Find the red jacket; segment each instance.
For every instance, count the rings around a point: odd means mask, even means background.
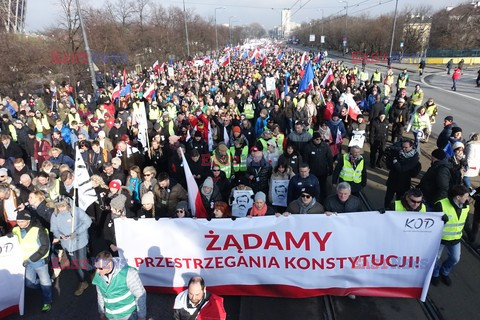
[[[226,320],[226,313],[223,304],[223,298],[220,297],[212,293],[207,303],[203,306],[198,315],[197,320]]]
[[[41,165],[45,160],[49,160],[50,159],[49,152],[51,148],[51,146],[50,142],[44,139],[42,139],[40,143],[37,141],[34,142],[34,156],[35,160],[38,160],[38,165],[41,166]],[[37,153],[41,153],[40,155]]]
[[[457,68],[457,70],[456,68],[453,74],[452,77],[453,80],[458,80],[460,78],[461,74],[461,69]]]

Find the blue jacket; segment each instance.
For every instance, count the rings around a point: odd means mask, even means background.
[[[63,154],[61,154],[56,158],[53,157],[53,156],[49,159],[52,164],[60,166],[60,165],[65,164],[66,164],[72,169],[74,168],[74,164],[75,164],[74,160],[68,156]]]
[[[337,131],[339,130],[342,136],[342,138],[346,137],[347,133],[344,125],[341,119],[340,118],[336,121],[332,120],[334,119],[328,121],[327,124],[330,130],[332,135],[333,143],[336,141]]]
[[[260,137],[262,134],[269,118],[269,116],[268,116],[264,119],[263,119],[260,117],[258,117],[255,125],[255,132],[257,137]]]
[[[62,135],[63,139],[67,144],[71,144],[71,136],[70,138],[71,133],[70,129],[67,126],[63,125],[63,127],[59,130],[58,128],[54,127],[54,132],[56,131],[60,131],[61,135]]]
[[[92,222],[91,218],[81,209],[77,207],[75,210],[75,224],[73,230],[77,234],[73,239],[61,240],[60,235],[69,236],[72,232],[72,210],[65,212],[61,212],[52,215],[50,223],[51,223],[51,231],[57,239],[60,239],[62,247],[69,252],[73,252],[82,248],[88,244],[88,229]]]

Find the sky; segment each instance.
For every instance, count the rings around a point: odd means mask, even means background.
[[[345,14],[345,4],[335,0],[245,0],[241,1],[235,0],[225,0],[221,2],[217,0],[185,0],[186,9],[192,9],[198,14],[208,20],[214,17],[215,8],[223,6],[224,9],[216,9],[218,24],[228,24],[230,20],[233,25],[247,25],[254,22],[261,24],[267,31],[280,23],[282,8],[291,8],[292,20],[298,23],[307,22],[313,19],[321,19],[322,13],[326,17],[337,14]],[[26,21],[26,32],[42,31],[48,26],[56,25],[56,19],[61,13],[59,0],[27,0]],[[373,16],[394,11],[395,7],[395,0],[348,0],[349,14],[356,16],[368,13]],[[420,5],[429,5],[435,10],[464,3],[466,0],[422,0]],[[154,3],[161,3],[164,7],[175,6],[182,7],[182,0],[149,0]],[[419,0],[398,0],[398,11],[403,10],[406,6],[414,7],[419,4]],[[86,6],[103,7],[107,0],[80,0],[81,5]],[[110,0],[113,4],[118,0]]]

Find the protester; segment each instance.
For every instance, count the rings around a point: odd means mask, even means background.
[[[426,212],[427,210],[426,206],[423,202],[423,195],[422,191],[418,188],[411,188],[398,200],[396,200],[389,206],[392,210],[397,211]]]
[[[291,214],[318,214],[324,212],[324,207],[315,199],[316,191],[314,187],[308,185],[300,190],[301,192],[300,196],[296,199],[289,203],[286,212],[283,213],[283,215],[287,216]]]
[[[329,196],[325,201],[325,215],[331,215],[334,213],[340,213],[355,212],[364,211],[365,209],[360,199],[352,194],[352,192],[349,182],[342,182],[337,185],[336,189],[336,193]]]
[[[338,162],[333,173],[332,179],[332,183],[335,185],[341,182],[347,182],[351,185],[352,193],[357,195],[361,190],[362,188],[366,186],[367,180],[367,176],[365,162],[361,154],[360,155],[361,149],[357,146],[352,146],[349,153],[345,153],[341,158],[340,156]]]

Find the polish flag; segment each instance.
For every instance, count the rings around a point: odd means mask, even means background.
[[[226,54],[220,59],[219,64],[223,67],[227,66],[229,64],[230,60],[230,54],[228,53]]]
[[[118,84],[115,88],[112,93],[112,101],[116,100],[115,99],[120,97],[120,84]]]
[[[261,66],[264,67],[266,66],[267,59],[266,55],[265,55],[262,61]]]
[[[307,54],[308,53],[304,52],[301,58],[300,63],[300,64],[302,67],[302,69],[304,64],[305,64],[307,58]]]
[[[330,82],[334,80],[334,78],[333,73],[331,68],[330,68],[326,76],[325,76],[320,84],[321,86],[326,87],[328,86]]]
[[[165,63],[161,63],[163,64],[159,67],[159,72],[164,72]]]
[[[153,83],[152,83],[149,88],[145,91],[144,96],[146,98],[148,98],[152,96],[155,90],[154,85]]]
[[[197,218],[207,218],[207,212],[203,204],[201,197],[200,191],[196,182],[192,174],[182,148],[179,148],[182,154],[182,161],[186,179],[188,192],[188,196],[189,206],[193,216]]]
[[[126,68],[124,68],[123,73],[123,86],[125,87],[127,83],[127,75]]]
[[[157,59],[153,65],[153,70],[156,71],[159,69],[159,63]]]
[[[350,95],[345,95],[345,96],[344,100],[348,107],[348,113],[349,117],[356,121],[359,114],[361,114],[361,111],[354,99],[352,94],[348,94]]]

